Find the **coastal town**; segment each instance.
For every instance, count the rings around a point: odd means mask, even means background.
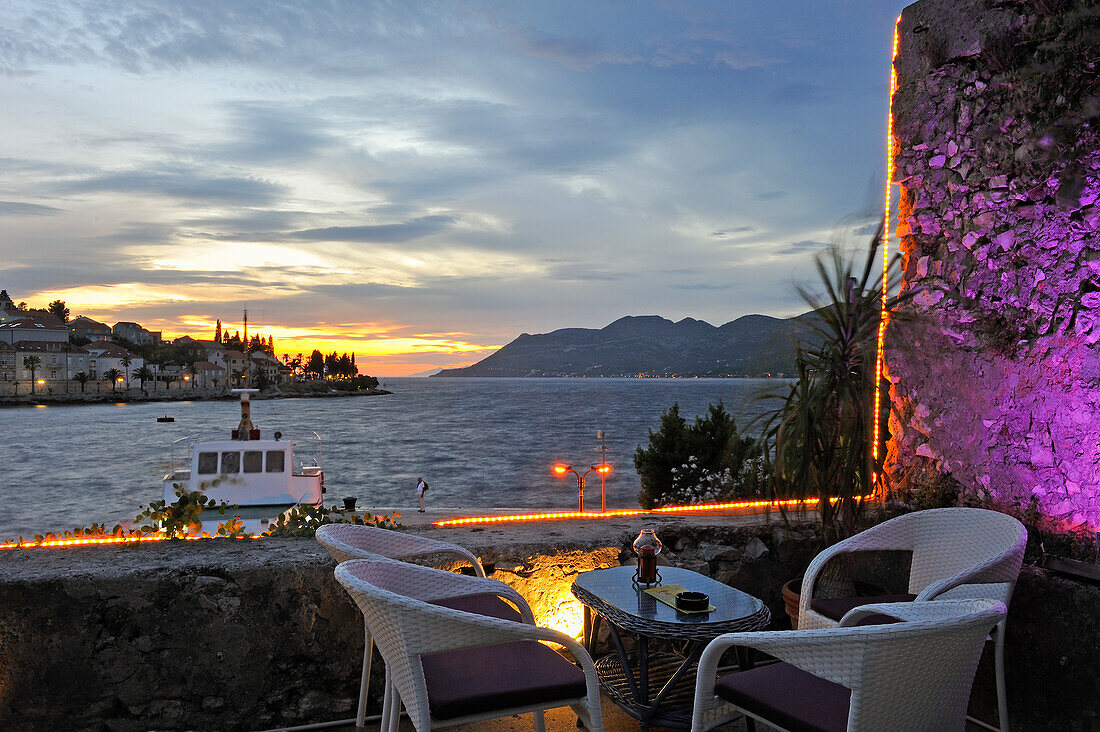
[[[347,379],[369,389],[378,384],[372,377],[359,377],[353,354],[286,354],[276,357],[273,337],[248,333],[247,311],[244,315],[243,332],[223,330],[220,319],[210,340],[185,335],[169,340],[135,322],[123,321],[109,325],[81,315],[70,319],[64,301],[54,301],[45,309],[34,309],[21,302],[16,304],[5,290],[0,290],[0,399],[22,401],[32,398],[53,397],[89,401],[105,398],[189,398],[224,394],[228,389],[246,387],[268,390],[323,379]]]

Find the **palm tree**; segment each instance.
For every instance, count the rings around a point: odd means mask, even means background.
[[[119,377],[123,375],[117,368],[113,368],[106,371],[103,375],[104,378],[110,380],[112,384],[112,392],[117,391],[117,384]]]
[[[814,310],[815,317],[808,322],[812,332],[809,342],[799,345],[796,355],[797,381],[789,387],[779,408],[772,413],[766,437],[775,457],[774,483],[780,498],[819,498],[819,512],[826,540],[830,543],[854,531],[863,505],[860,497],[874,489],[881,479],[884,454],[881,443],[878,458],[873,458],[874,423],[884,415],[874,413],[874,393],[881,386],[876,375],[876,351],[884,283],[873,273],[880,260],[882,231],[880,227],[861,266],[834,248],[829,255],[819,256],[816,265],[824,298],[801,286],[797,291]],[[893,312],[904,295],[886,299],[887,310]],[[890,282],[897,282],[897,259],[890,261]],[[886,432],[881,430],[880,444]]]
[[[120,360],[120,362],[124,367],[126,371],[125,376],[127,390],[130,388],[130,380],[129,368],[132,363],[132,359],[131,355],[127,352]]]
[[[85,393],[85,388],[86,384],[90,379],[90,375],[84,371],[80,371],[73,375],[73,379],[78,382],[81,386],[81,394]]]
[[[31,356],[25,356],[23,359],[23,366],[31,371],[31,393],[33,396],[36,392],[35,387],[37,369],[41,364],[41,357],[33,355]]]
[[[144,391],[146,381],[153,378],[153,372],[146,366],[144,365],[136,370],[134,374],[135,377],[139,378],[140,384],[140,388]]]

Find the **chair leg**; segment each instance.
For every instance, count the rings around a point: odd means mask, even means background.
[[[402,704],[399,692],[394,685],[391,692],[391,704],[389,712],[389,720],[386,728],[388,732],[398,732],[400,720],[400,712]]]
[[[388,727],[390,710],[392,703],[392,687],[390,681],[390,676],[388,668],[385,673],[384,686],[384,694],[382,711],[380,717],[380,723],[379,728],[380,732],[386,732]]]
[[[998,724],[1001,732],[1008,732],[1009,728],[1008,721],[1008,711],[1004,662],[1004,631],[1003,622],[994,627],[995,660],[996,680],[998,703]]]
[[[534,713],[534,728],[535,732],[546,732],[544,712],[540,710],[535,712]]]
[[[373,650],[373,638],[369,631],[365,627],[364,632],[364,655],[362,668],[360,694],[357,713],[356,726],[358,728],[364,727],[369,690],[369,682]]]

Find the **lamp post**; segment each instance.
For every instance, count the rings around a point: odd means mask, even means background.
[[[584,513],[584,494],[585,480],[586,476],[592,472],[597,472],[604,476],[611,471],[611,465],[604,463],[600,465],[591,467],[582,474],[571,466],[560,463],[556,463],[552,468],[552,472],[559,477],[563,477],[566,472],[571,472],[577,476],[578,483],[579,503],[579,511]]]
[[[605,438],[605,433],[601,430],[597,432],[597,438],[600,443],[600,447],[594,448],[594,452],[601,452],[601,465],[607,465],[606,455],[611,449],[606,447]],[[611,470],[606,471],[601,471],[601,511],[606,513],[606,476]]]

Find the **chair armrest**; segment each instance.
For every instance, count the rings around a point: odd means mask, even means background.
[[[809,608],[818,574],[829,560],[843,553],[852,553],[860,551],[912,550],[912,546],[905,542],[894,532],[876,531],[877,527],[872,528],[824,549],[811,561],[803,576],[799,601],[799,609],[800,615],[806,612]]]
[[[962,585],[971,584],[985,584],[1016,583],[1022,563],[1026,542],[1026,533],[1016,544],[1001,554],[947,578],[931,583],[918,594],[916,600],[933,600],[948,591]]]
[[[472,577],[456,573],[413,564],[401,564],[402,588],[399,594],[429,603],[442,599],[481,594],[494,594],[515,604],[525,623],[534,624],[533,614],[527,602],[517,591],[501,581],[484,577]],[[341,564],[337,568],[338,572],[345,564]]]
[[[959,600],[943,600],[930,602],[920,601],[893,603],[874,603],[853,608],[841,619],[838,628],[854,627],[861,619],[874,614],[881,614],[894,617],[903,622],[920,622],[933,621],[965,615],[978,611],[1000,607],[1004,612],[1004,604],[997,601],[975,599]]]

